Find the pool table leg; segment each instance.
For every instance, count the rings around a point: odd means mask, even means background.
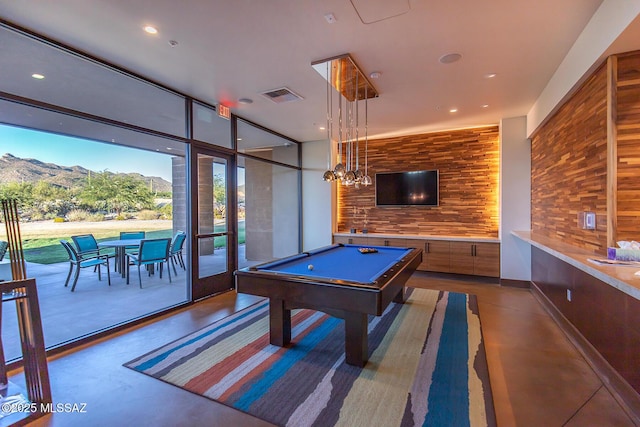
[[[405,301],[405,288],[403,285],[400,290],[394,299],[393,302],[403,304]]]
[[[269,306],[270,322],[270,343],[282,347],[290,343],[291,339],[291,310],[285,309],[285,305],[284,300],[272,298],[270,298]]]
[[[368,359],[368,318],[367,314],[354,312],[345,312],[344,318],[345,322],[345,355],[346,363],[352,365],[361,367],[365,365]]]

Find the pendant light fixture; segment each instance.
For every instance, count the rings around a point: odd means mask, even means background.
[[[327,85],[326,103],[327,126],[327,137],[331,145],[329,151],[327,171],[323,175],[323,179],[329,182],[337,180],[341,185],[358,187],[371,185],[372,181],[368,174],[368,99],[378,97],[378,93],[355,63],[349,54],[339,56],[313,62],[312,67],[326,79]],[[360,132],[361,121],[360,116],[360,101],[364,101],[364,172],[360,168],[361,155]],[[338,93],[337,100],[337,141],[334,140],[334,105],[333,94],[334,90]],[[336,164],[332,167],[331,155],[333,143],[337,144],[337,157]]]

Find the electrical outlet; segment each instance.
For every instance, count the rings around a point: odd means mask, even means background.
[[[567,289],[567,299],[570,303],[572,300],[572,294],[570,289]]]

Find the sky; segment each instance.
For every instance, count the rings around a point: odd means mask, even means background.
[[[24,129],[0,124],[0,156],[8,153],[20,158],[33,158],[48,163],[52,163],[62,166],[74,166],[78,165],[93,171],[102,171],[106,170],[116,173],[139,173],[146,176],[158,176],[172,183],[171,156],[147,151],[118,146],[113,144],[100,143],[84,139],[70,137]]]

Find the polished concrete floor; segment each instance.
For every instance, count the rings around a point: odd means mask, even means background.
[[[624,426],[634,425],[597,376],[534,297],[529,290],[503,287],[497,285],[458,279],[434,278],[417,272],[408,283],[413,286],[471,293],[478,295],[480,315],[488,362],[498,426]],[[34,426],[103,426],[126,425],[181,426],[259,426],[267,424],[250,416],[123,367],[123,363],[193,331],[255,302],[256,298],[231,292],[198,303],[177,313],[135,327],[111,337],[52,358],[49,362],[52,390],[55,403],[86,404],[85,413],[54,413],[35,421]],[[22,374],[16,372],[11,381],[24,386]]]
[[[36,279],[41,317],[46,347],[51,348],[68,342],[168,308],[188,301],[187,278],[188,273],[178,266],[175,271],[171,270],[172,279],[170,283],[166,270],[161,278],[159,274],[149,275],[143,271],[141,277],[142,287],[139,286],[136,266],[131,267],[131,283],[127,285],[126,280],[121,274],[111,271],[111,287],[107,283],[107,275],[103,267],[101,282],[93,268],[81,269],[75,291],[71,293],[72,280],[66,288],[64,284],[69,270],[69,262],[46,265],[27,262],[27,276]],[[22,356],[18,325],[18,318],[14,304],[3,304],[1,320],[2,342],[6,361],[16,360]],[[213,255],[200,256],[200,276],[207,276],[224,271],[227,262],[225,249],[217,249]],[[240,245],[238,249],[240,269],[259,262],[245,260],[245,245]]]

